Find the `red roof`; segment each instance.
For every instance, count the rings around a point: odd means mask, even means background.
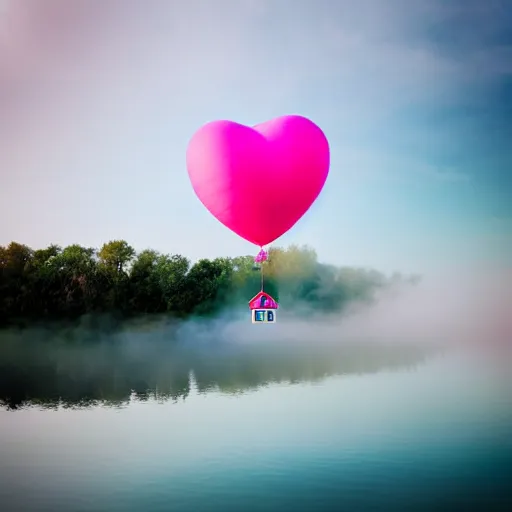
[[[254,297],[249,301],[249,307],[251,310],[256,309],[278,309],[278,304],[270,295],[265,292],[261,291]],[[263,305],[261,305],[261,300],[263,296],[265,299]]]

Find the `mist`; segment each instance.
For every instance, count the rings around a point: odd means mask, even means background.
[[[353,303],[340,312],[326,314],[311,310],[301,304],[299,313],[290,313],[283,307],[278,312],[278,319],[275,325],[251,325],[249,311],[226,312],[212,320],[202,320],[192,319],[175,326],[177,339],[184,341],[222,342],[236,344],[263,343],[268,340],[272,343],[301,344],[311,343],[315,345],[350,342],[358,340],[443,343],[448,346],[468,343],[493,344],[502,344],[512,340],[512,325],[509,314],[512,297],[510,282],[511,271],[487,269],[438,272],[421,278],[419,283],[399,283],[377,291],[371,302]]]
[[[331,375],[374,373],[394,368],[413,368],[438,354],[460,347],[479,347],[496,356],[496,348],[510,347],[511,331],[507,313],[511,290],[505,286],[504,275],[491,270],[487,273],[454,273],[425,277],[417,284],[403,282],[377,292],[372,302],[355,304],[338,313],[322,314],[302,306],[300,311],[280,307],[276,324],[253,325],[247,308],[226,310],[214,318],[177,320],[165,315],[133,319],[120,324],[107,317],[83,316],[78,324],[50,324],[21,329],[7,329],[0,333],[0,400],[6,408],[15,409],[30,404],[53,408],[63,403],[68,407],[80,407],[103,403],[122,405],[134,397],[144,400],[151,396],[165,400],[186,399],[194,385],[201,392],[219,391],[237,393],[279,382],[319,381]]]
[[[371,300],[350,303],[340,311],[324,313],[302,302],[288,303],[279,307],[276,324],[252,325],[248,308],[234,307],[223,310],[213,318],[192,317],[182,320],[166,315],[152,315],[125,321],[120,324],[108,315],[85,315],[77,323],[69,324],[54,323],[11,332],[38,334],[44,337],[56,332],[63,333],[75,340],[93,340],[97,343],[106,338],[114,338],[127,346],[141,339],[191,345],[207,343],[242,344],[282,343],[293,344],[329,344],[360,340],[430,341],[451,344],[467,341],[494,342],[506,342],[512,339],[512,324],[509,313],[512,302],[511,270],[485,269],[440,272],[422,277],[419,282],[399,281],[374,291]]]

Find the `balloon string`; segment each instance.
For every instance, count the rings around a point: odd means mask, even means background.
[[[255,264],[259,265],[260,270],[261,274],[261,291],[263,291],[264,287],[264,278],[263,265],[265,261],[267,261],[268,257],[268,253],[264,250],[262,246],[260,246],[260,250],[256,257],[254,259]]]
[[[261,290],[259,291],[263,292],[264,288],[264,283],[263,266],[263,262],[262,260],[260,263],[260,274],[261,286]],[[258,257],[262,255],[263,248],[264,247],[260,246],[260,251],[258,255]],[[263,260],[263,258],[261,259]]]
[[[264,268],[263,265],[263,261],[261,264],[261,292],[265,291],[264,290],[264,277],[263,272]]]

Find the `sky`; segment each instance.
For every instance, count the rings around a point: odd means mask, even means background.
[[[324,263],[372,267],[383,271],[428,272],[437,268],[482,266],[505,267],[512,261],[512,6],[508,0],[356,0],[189,0],[185,1],[135,0],[0,0],[0,245],[15,240],[38,249],[52,243],[100,247],[106,240],[125,239],[138,250],[150,247],[165,253],[180,253],[192,258],[256,254],[257,249],[217,222],[194,196],[185,165],[186,147],[194,132],[207,121],[227,118],[250,126],[284,114],[299,114],[310,118],[324,130],[331,147],[331,169],[325,188],[309,212],[275,245],[310,244]]]

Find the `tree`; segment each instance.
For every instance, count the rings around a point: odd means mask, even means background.
[[[105,284],[106,292],[104,296],[105,305],[106,309],[110,311],[123,312],[129,310],[130,304],[128,297],[130,285],[129,281],[129,277],[126,272],[127,267],[135,255],[135,250],[125,240],[113,240],[103,245],[98,253],[99,263],[99,270],[102,280]]]
[[[62,248],[57,245],[53,244],[48,247],[44,249],[40,249],[33,252],[32,264],[36,269],[40,268],[45,264],[52,258],[57,256],[62,253]]]
[[[264,289],[278,300],[288,311],[300,313],[306,308],[310,311],[327,312],[340,311],[354,301],[371,301],[376,291],[385,286],[400,284],[411,285],[418,280],[396,274],[389,279],[376,271],[353,268],[340,268],[319,263],[315,251],[308,247],[273,248],[269,253],[269,260],[261,265],[261,271],[254,271],[254,261],[252,255],[233,258],[201,259],[192,266],[187,258],[179,254],[169,255],[148,249],[137,253],[125,240],[113,240],[103,245],[98,253],[95,249],[74,244],[64,248],[54,245],[34,251],[28,246],[15,242],[0,248],[0,323],[15,322],[19,320],[75,318],[87,313],[107,313],[124,317],[137,314],[164,313],[181,317],[189,315],[213,315],[225,308],[246,307],[249,300],[260,291],[262,274],[264,279]]]
[[[185,295],[187,284],[187,276],[190,266],[190,261],[186,258],[180,255],[160,255],[157,260],[155,270],[155,277],[162,292],[163,299],[166,305],[167,310],[176,314],[180,315],[184,312],[183,303],[183,296]]]
[[[27,306],[30,301],[30,292],[28,272],[33,255],[33,251],[27,246],[16,242],[12,242],[5,248],[1,247],[0,254],[0,295],[3,299],[0,305],[0,319],[10,315],[17,317],[27,313]]]
[[[8,272],[12,275],[21,275],[24,271],[27,264],[29,264],[33,256],[33,250],[27,246],[13,241],[6,248],[2,247],[0,251],[0,268],[6,272]]]
[[[190,314],[194,312],[199,313],[215,312],[219,310],[219,304],[215,302],[221,290],[226,289],[232,272],[232,264],[229,259],[219,258],[212,261],[205,259],[200,260],[192,266],[186,278],[186,286],[183,292],[183,311]]]
[[[165,311],[165,302],[163,299],[163,294],[155,272],[156,266],[159,256],[157,252],[149,249],[141,252],[136,258],[133,263],[130,274],[131,296],[131,305],[134,311],[145,313],[155,313]]]
[[[95,258],[95,249],[83,247],[76,244],[67,247],[61,252],[49,258],[42,267],[40,275],[51,296],[47,296],[52,312],[64,311],[67,315],[76,316],[83,314],[93,309],[98,296],[101,291],[97,281],[97,262]]]
[[[104,244],[98,253],[99,261],[108,268],[118,273],[124,272],[126,265],[132,260],[135,255],[135,250],[125,240],[114,240]]]
[[[152,250],[145,250],[139,254],[133,264],[130,275],[132,294],[132,304],[136,311],[148,313],[168,311],[179,313],[181,309],[179,297],[185,285],[186,275],[189,269],[189,260],[179,255],[167,256]]]

